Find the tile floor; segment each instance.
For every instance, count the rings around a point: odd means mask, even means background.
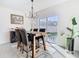
[[[74,51],[74,54],[73,55],[78,58],[79,58],[79,51]]]
[[[62,49],[58,46],[57,46],[54,44],[52,44],[52,46],[48,43],[46,43],[47,45],[48,46],[46,51],[40,49],[40,51],[39,51],[37,56],[35,57],[38,58],[61,58],[70,57],[68,58],[72,57],[71,58],[75,56],[71,55],[70,56]],[[19,52],[20,51],[16,49],[16,43],[10,44],[12,43],[5,43],[7,44],[0,45],[0,58],[26,58],[26,53],[22,54]],[[65,53],[67,54],[63,54],[63,52]],[[60,51],[59,52],[59,50],[60,50]],[[62,53],[61,54],[61,52],[62,52]],[[29,56],[29,58],[30,58],[30,57]]]

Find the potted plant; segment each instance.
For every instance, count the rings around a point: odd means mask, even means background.
[[[71,33],[71,37],[67,37],[68,50],[72,52],[73,54],[74,48],[74,26],[78,24],[77,23],[75,19],[75,17],[73,17],[72,20],[72,29],[68,27],[67,28]]]

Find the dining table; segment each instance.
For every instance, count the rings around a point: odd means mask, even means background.
[[[36,50],[36,42],[35,44],[36,40],[36,37],[43,36],[44,38],[47,34],[47,32],[29,32],[27,33],[35,34],[32,41],[33,41],[32,54],[32,58],[35,58]],[[44,44],[44,50],[46,50],[46,46]]]

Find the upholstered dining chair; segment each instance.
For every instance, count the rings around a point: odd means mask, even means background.
[[[20,31],[22,42],[22,51],[27,53],[27,57],[28,57],[28,53],[30,50],[29,46],[30,46],[29,42],[30,42],[28,39],[28,35],[25,30],[26,29],[21,29]]]
[[[38,40],[38,47],[40,47],[39,44],[40,39],[42,39],[43,44],[44,48],[44,50],[46,50],[44,37],[43,35],[39,36],[35,38]],[[39,32],[43,32],[44,33],[46,31],[45,28],[41,28],[40,27]]]
[[[26,48],[27,52],[27,58],[28,56],[28,39],[26,34],[24,30],[25,29],[15,29],[17,42],[18,42],[17,47],[18,50],[20,47],[20,51],[21,51],[23,55],[23,53],[25,50],[24,51],[24,46],[27,46],[27,50]]]
[[[38,28],[34,28],[33,31],[38,32]]]
[[[15,29],[15,34],[17,42],[17,49],[21,48],[20,49],[21,52],[22,50],[21,51],[22,43],[22,37],[21,39],[20,29]]]

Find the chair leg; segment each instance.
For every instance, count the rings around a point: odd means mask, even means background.
[[[29,54],[28,50],[27,52],[26,55],[27,53],[26,58],[28,58]]]
[[[24,44],[22,44],[21,51],[22,49],[22,55],[24,52]]]
[[[36,49],[39,48],[39,40],[40,39],[36,40]]]
[[[28,58],[28,51],[27,54],[26,58]]]
[[[38,38],[38,49],[40,47],[39,40]]]
[[[45,51],[46,49],[46,45],[45,44],[44,37],[42,37],[43,44],[44,48]]]
[[[19,41],[17,44],[17,50],[19,48],[21,43]]]
[[[27,57],[26,55],[27,59],[29,55],[29,46],[30,46],[28,42],[27,47]]]

